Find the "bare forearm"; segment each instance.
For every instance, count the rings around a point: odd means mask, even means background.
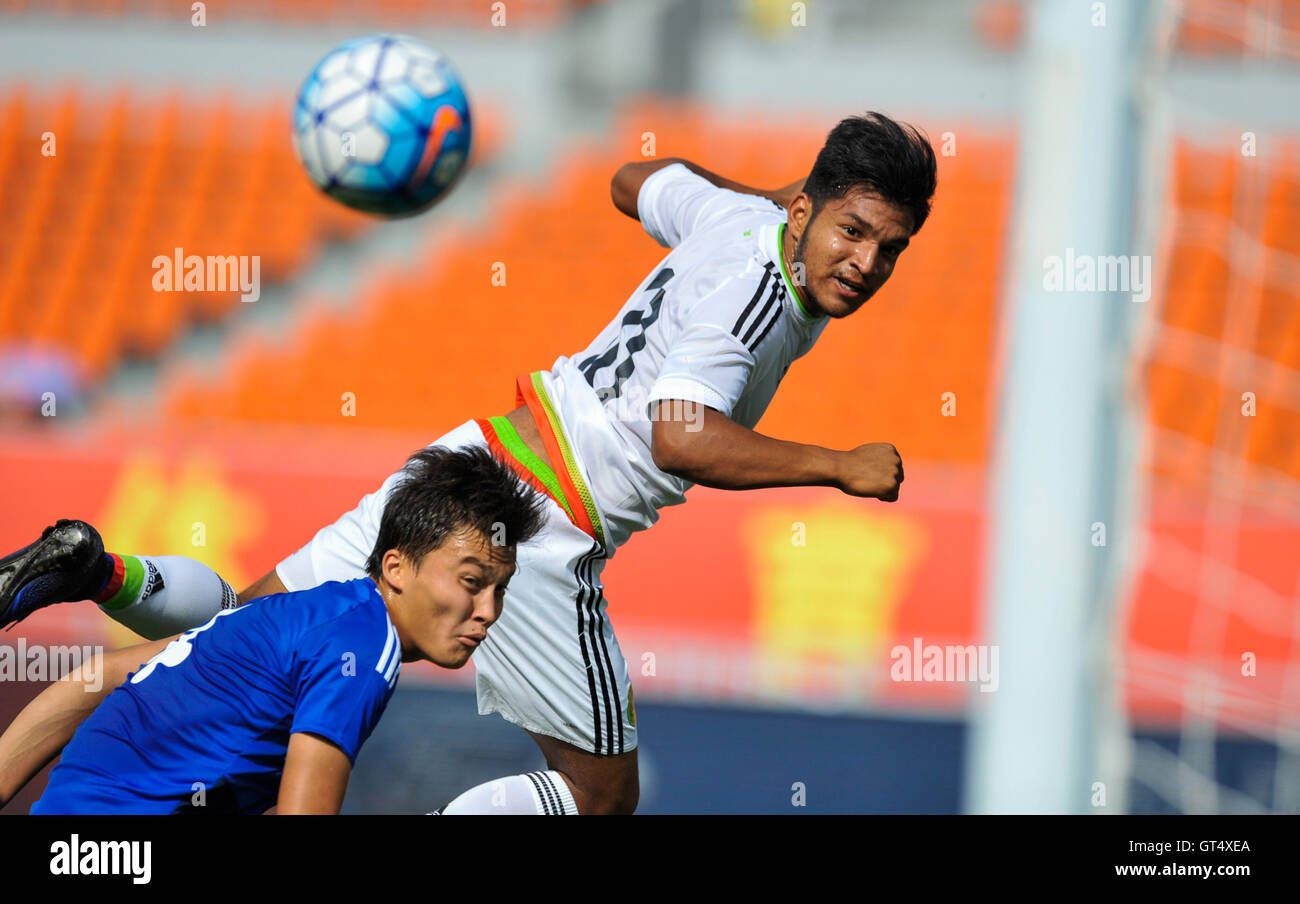
[[[821,446],[781,440],[766,436],[741,425],[711,409],[699,406],[705,414],[695,422],[667,423],[659,438],[675,434],[676,441],[662,444],[669,450],[657,456],[670,473],[699,485],[728,490],[741,490],[795,486],[838,486],[837,474],[841,453]]]
[[[704,441],[699,462],[677,470],[677,475],[699,485],[728,490],[747,490],[774,487],[809,486],[835,486],[835,451],[814,445],[779,440],[752,431],[743,444],[732,444],[713,436]]]
[[[170,642],[169,638],[114,651],[83,665],[81,675],[74,674],[53,682],[24,708],[0,737],[0,807],[6,805],[24,786],[59,754],[81,724],[108,694],[124,681],[131,672],[163,649]]]
[[[93,711],[101,696],[86,690],[84,683],[59,681],[52,684],[21,711],[19,715],[0,738],[0,806],[6,805],[23,787],[61,752],[83,720]]]
[[[845,452],[767,437],[735,422],[715,409],[682,400],[670,400],[656,404],[656,418],[652,430],[652,455],[657,468],[700,485],[729,490],[741,490],[793,486],[832,486],[847,494],[896,502],[904,476],[901,458],[892,443],[865,443]]]

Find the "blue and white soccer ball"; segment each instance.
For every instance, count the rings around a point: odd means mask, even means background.
[[[469,154],[471,142],[471,112],[460,80],[445,57],[420,41],[404,35],[378,34],[352,39],[333,49],[318,63],[301,88],[293,115],[293,138],[296,151],[313,181],[327,194],[350,207],[380,216],[398,217],[416,214],[438,201],[462,170]]]

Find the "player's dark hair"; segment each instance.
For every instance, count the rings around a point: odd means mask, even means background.
[[[843,198],[854,188],[864,188],[908,212],[913,219],[913,232],[919,231],[928,216],[937,182],[935,153],[927,138],[913,126],[895,121],[878,112],[869,112],[861,116],[853,116],[840,121],[829,134],[803,187],[812,200],[814,218],[827,201]]]
[[[511,469],[483,447],[473,446],[455,450],[432,446],[413,453],[385,505],[376,542],[366,564],[367,575],[378,580],[384,553],[395,548],[416,563],[454,534],[465,529],[477,530],[492,544],[513,547],[535,536],[543,525],[543,498],[523,482]]]

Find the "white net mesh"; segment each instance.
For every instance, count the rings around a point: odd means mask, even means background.
[[[1231,88],[1249,69],[1226,60],[1282,61],[1275,78],[1296,81],[1292,63],[1300,58],[1300,4],[1290,2],[1196,2],[1166,5],[1160,27],[1176,61],[1148,84],[1148,141],[1164,158],[1161,212],[1153,221],[1156,278],[1137,358],[1145,420],[1142,469],[1149,501],[1143,516],[1144,552],[1125,607],[1125,688],[1132,729],[1130,809],[1137,812],[1300,812],[1300,414],[1300,142],[1300,122],[1278,124],[1277,110],[1254,110],[1247,85],[1237,84],[1243,103],[1233,112],[1169,103],[1180,71],[1212,71]]]

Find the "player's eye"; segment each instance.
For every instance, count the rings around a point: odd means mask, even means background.
[[[467,576],[463,579],[467,585],[473,589],[478,590],[481,586],[481,582],[476,578]]]
[[[857,228],[850,226],[845,226],[844,229],[845,233],[851,236],[855,237],[859,234]]]

